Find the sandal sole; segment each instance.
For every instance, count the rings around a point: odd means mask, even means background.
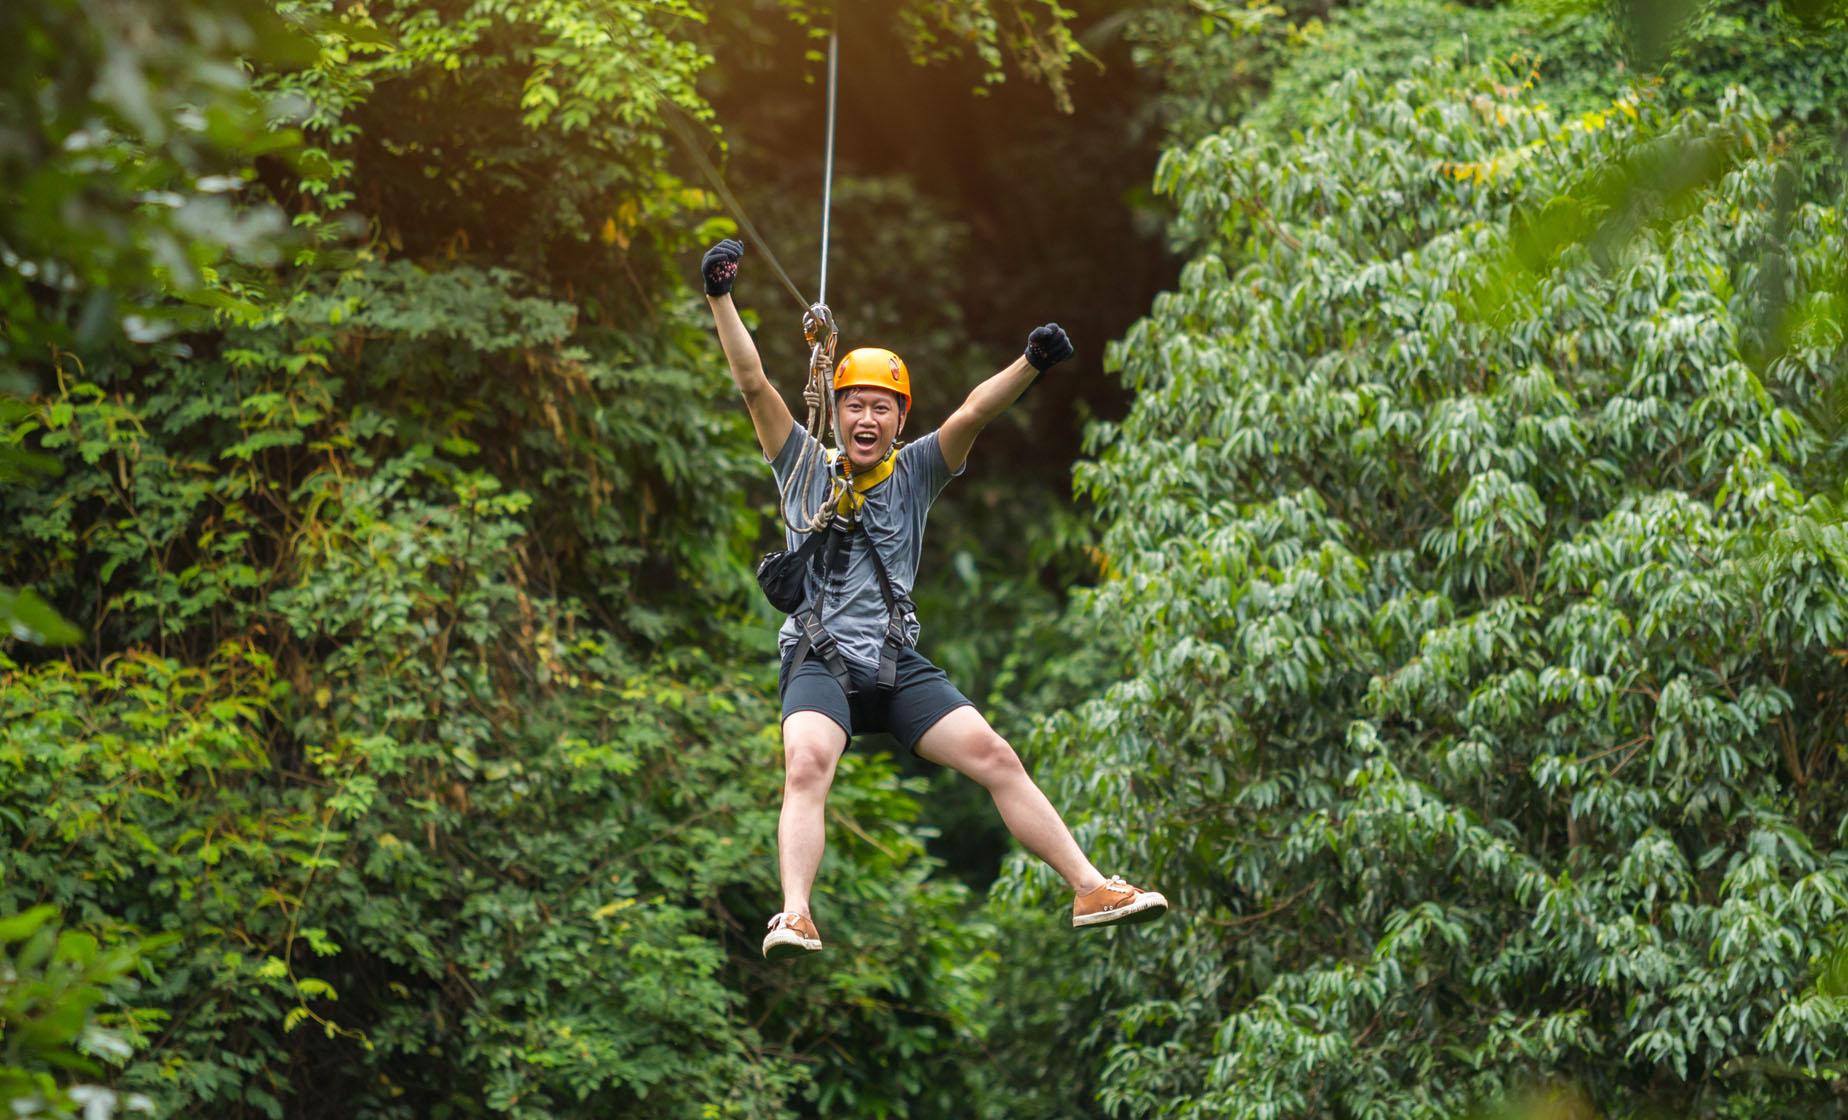
[[[821,950],[823,944],[818,940],[805,939],[789,931],[779,930],[766,937],[762,949],[765,959],[774,961],[792,958]]]
[[[1146,892],[1153,897],[1146,897],[1120,909],[1099,912],[1081,917],[1074,917],[1072,923],[1074,928],[1084,929],[1123,925],[1138,925],[1153,921],[1163,916],[1167,910],[1167,903],[1164,897],[1152,892]]]

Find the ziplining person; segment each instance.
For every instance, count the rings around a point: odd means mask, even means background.
[[[1011,835],[1063,877],[1074,891],[1072,924],[1079,928],[1153,920],[1166,912],[1165,897],[1098,872],[1012,749],[943,672],[915,650],[919,629],[911,599],[928,509],[947,482],[962,472],[975,437],[1019,397],[1040,373],[1074,353],[1069,337],[1056,323],[1034,329],[1022,356],[976,387],[936,431],[899,446],[911,403],[908,369],[896,354],[879,348],[857,348],[842,358],[831,377],[838,457],[831,457],[773,387],[730,295],[745,246],[729,238],[709,248],[701,263],[702,280],[722,348],[782,494],[789,552],[768,557],[799,565],[799,600],[778,633],[782,664],[779,679],[786,774],[778,834],[782,908],[770,920],[762,951],[771,959],[818,951],[823,945],[810,911],[810,893],[825,846],[824,806],[838,760],[854,734],[888,731],[920,758],[955,769],[986,787]],[[818,512],[811,525],[790,516],[790,506]]]

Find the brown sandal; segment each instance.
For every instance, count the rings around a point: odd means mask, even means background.
[[[1112,876],[1096,887],[1074,896],[1072,924],[1076,929],[1113,924],[1139,924],[1157,919],[1167,911],[1167,900],[1160,893],[1131,885],[1119,876]]]
[[[782,912],[773,916],[768,923],[769,930],[764,939],[762,949],[764,957],[771,960],[783,959],[821,950],[822,946],[818,931],[808,916],[790,912]]]

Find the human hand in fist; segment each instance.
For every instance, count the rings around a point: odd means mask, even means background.
[[[1026,360],[1038,371],[1043,372],[1051,366],[1072,356],[1075,348],[1065,330],[1056,323],[1049,323],[1032,330],[1025,351]]]
[[[720,241],[707,250],[701,262],[701,273],[705,293],[710,296],[726,295],[730,293],[745,246],[737,239],[728,238]]]

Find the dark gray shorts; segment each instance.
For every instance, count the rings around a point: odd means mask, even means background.
[[[850,701],[823,661],[810,655],[792,675],[789,654],[783,656],[779,679],[783,721],[799,711],[815,711],[827,716],[847,732],[850,740],[854,735],[887,732],[914,754],[918,740],[945,715],[962,706],[973,706],[938,667],[914,650],[906,647],[898,654],[895,687],[881,704],[873,671],[863,670],[850,661],[845,663],[856,692]]]

